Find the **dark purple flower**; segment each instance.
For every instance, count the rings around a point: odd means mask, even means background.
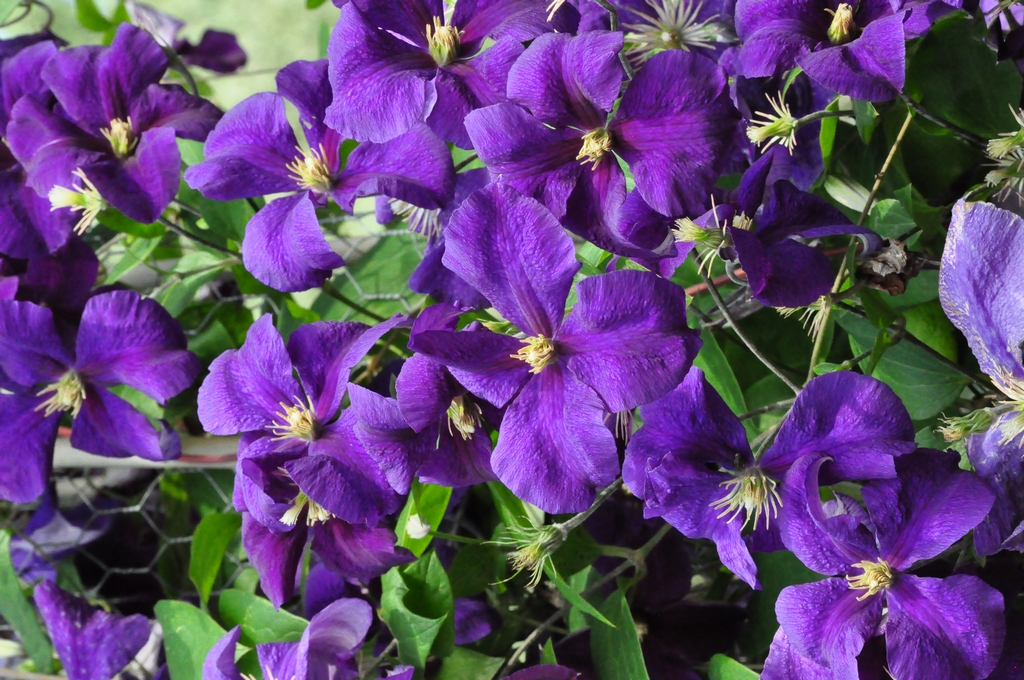
[[[504,101],[508,70],[523,51],[522,42],[558,27],[564,30],[575,13],[570,7],[557,13],[555,24],[548,23],[545,0],[467,0],[448,15],[442,0],[406,0],[397,5],[386,0],[354,0],[345,5],[332,34],[328,51],[334,99],[325,119],[331,127],[359,141],[383,142],[403,134],[423,120],[440,137],[463,148],[472,147],[463,122],[469,111]],[[490,38],[494,43],[484,48]]]
[[[199,43],[194,45],[184,38],[179,38],[178,34],[185,24],[147,4],[126,0],[125,6],[131,21],[151,34],[161,45],[169,48],[178,54],[185,64],[201,67],[219,73],[232,73],[243,67],[247,60],[246,54],[233,34],[214,30],[205,31]]]
[[[188,184],[214,200],[231,200],[286,192],[292,195],[272,200],[250,220],[242,246],[243,262],[257,279],[281,291],[299,291],[322,285],[334,269],[345,264],[331,249],[321,231],[315,208],[331,198],[349,214],[357,197],[380,193],[423,209],[440,209],[454,192],[454,170],[449,149],[423,125],[414,126],[408,132],[384,144],[361,144],[344,157],[342,146],[344,138],[323,124],[324,111],[330,99],[326,60],[314,62],[294,62],[277,73],[278,92],[253,95],[229,111],[205,141],[206,161],[189,168],[184,175]],[[286,115],[285,100],[298,108],[309,149],[300,148]]]
[[[660,516],[690,538],[709,538],[716,543],[722,563],[750,585],[757,588],[756,568],[740,531],[750,522],[757,529],[762,517],[768,530],[774,520],[785,536],[788,506],[780,502],[780,483],[795,460],[804,455],[829,456],[828,477],[832,481],[884,478],[895,475],[894,458],[914,450],[914,429],[908,413],[891,389],[874,378],[840,371],[818,377],[809,383],[797,399],[770,448],[755,461],[741,423],[707,381],[701,370],[693,368],[682,384],[664,398],[640,409],[644,425],[630,438],[622,475],[628,488],[645,502],[646,517]]]
[[[857,657],[868,640],[881,632],[885,637],[888,667],[893,677],[982,679],[988,676],[998,661],[1004,638],[1003,594],[972,575],[955,575],[944,578],[925,578],[908,573],[915,563],[937,557],[985,517],[992,505],[994,496],[976,475],[960,470],[958,454],[924,450],[896,459],[896,478],[870,481],[862,489],[866,510],[844,494],[822,505],[818,487],[819,470],[828,458],[804,455],[792,466],[783,495],[789,514],[786,544],[812,570],[837,577],[783,589],[775,608],[789,646],[801,656],[832,671],[836,678],[857,677]],[[792,664],[788,678],[821,678]],[[766,672],[776,663],[769,655]]]
[[[65,592],[48,580],[35,587],[34,598],[56,651],[69,680],[107,680],[118,675],[133,659],[150,637],[151,625],[143,615],[120,616],[92,606],[85,600]]]
[[[176,86],[159,84],[168,64],[166,54],[148,33],[127,23],[120,25],[110,47],[88,46],[70,48],[52,56],[40,74],[60,105],[54,112],[32,97],[22,97],[12,110],[6,136],[12,152],[26,169],[28,184],[42,196],[49,196],[53,208],[70,208],[84,212],[77,230],[87,229],[98,211],[109,204],[137,222],[154,223],[174,197],[179,187],[180,155],[175,137],[203,141],[220,116],[218,108]]]
[[[687,327],[683,289],[648,272],[624,270],[584,279],[577,286],[577,301],[567,318],[564,307],[578,268],[572,241],[547,209],[505,185],[494,184],[470,196],[454,214],[448,228],[444,264],[488,298],[496,310],[523,333],[521,338],[503,335],[475,326],[463,331],[423,331],[412,336],[411,348],[447,366],[458,382],[475,395],[499,407],[508,406],[490,463],[496,474],[515,494],[551,513],[583,511],[597,491],[615,480],[619,465],[614,438],[604,424],[605,413],[631,410],[668,392],[682,379],[700,345],[697,333]]]
[[[0,257],[0,276],[9,277],[15,284],[11,297],[4,299],[16,299],[34,303],[50,308],[54,313],[59,328],[63,325],[76,326],[95,283],[99,267],[98,259],[92,249],[82,240],[76,236],[71,236],[66,243],[51,254],[24,260]]]
[[[780,75],[798,65],[814,81],[827,88],[860,100],[881,101],[892,99],[903,89],[905,73],[905,40],[904,23],[908,12],[894,13],[889,0],[863,0],[854,6],[832,0],[737,0],[735,14],[736,33],[742,43],[737,60],[738,74],[750,78]]]
[[[466,645],[482,639],[503,625],[500,613],[485,602],[468,598],[456,598],[454,602],[455,624],[455,641],[457,645]]]
[[[73,509],[65,516],[57,507],[49,493],[43,495],[40,504],[23,529],[11,538],[10,545],[11,560],[18,576],[29,584],[42,580],[57,581],[57,562],[72,555],[79,549],[103,536],[109,530],[113,518],[109,515],[101,516],[92,521],[74,516],[77,510],[87,510],[86,505]]]
[[[235,658],[237,646],[241,633],[241,626],[235,626],[217,641],[210,649],[203,663],[202,680],[244,680],[235,663]]]
[[[511,70],[508,83],[508,97],[519,104],[497,104],[471,113],[465,121],[478,154],[498,180],[545,204],[566,228],[604,248],[615,249],[617,240],[605,225],[614,224],[625,194],[625,178],[616,156],[627,163],[635,176],[637,190],[646,202],[664,216],[701,213],[734,141],[738,117],[729,97],[725,73],[706,57],[677,50],[655,54],[631,81],[611,121],[608,116],[618,98],[624,74],[618,57],[623,34],[597,30],[574,38],[558,34],[537,37]]]
[[[995,502],[990,513],[974,532],[975,549],[980,556],[992,555],[1004,549],[1024,551],[1024,450],[1020,442],[1006,441],[1003,432],[1004,426],[1012,428],[1011,415],[996,420],[987,432],[971,435],[967,441],[968,458],[974,471],[987,482],[995,493]]]
[[[58,333],[51,310],[26,302],[0,301],[0,386],[10,393],[0,394],[0,438],[10,443],[3,449],[7,462],[0,466],[0,496],[18,503],[34,500],[45,488],[58,426],[66,411],[73,417],[71,443],[77,449],[104,456],[123,457],[134,455],[153,460],[167,460],[181,455],[178,436],[165,422],[157,429],[143,414],[108,388],[124,384],[158,402],[165,402],[190,385],[201,368],[198,358],[187,350],[187,341],[178,323],[155,301],[142,298],[134,291],[117,291],[93,296],[85,306],[74,345],[66,344]]]
[[[306,577],[305,590],[303,594],[304,603],[304,612],[307,619],[311,618],[330,604],[344,597],[352,597],[358,594],[359,586],[331,570],[323,563],[319,562],[311,567]]]
[[[675,232],[681,256],[694,244],[702,261],[716,255],[739,264],[746,274],[752,297],[769,306],[797,308],[813,303],[830,290],[834,279],[833,268],[827,257],[817,249],[794,240],[852,234],[864,237],[867,242],[866,253],[877,249],[880,239],[869,230],[855,225],[825,200],[797,189],[788,181],[777,181],[770,189],[768,199],[764,200],[766,182],[778,153],[767,153],[750,167],[743,177],[734,202],[718,206],[694,221],[684,220],[677,222]]]

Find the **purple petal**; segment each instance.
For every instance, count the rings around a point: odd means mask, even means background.
[[[985,203],[969,203],[961,200],[954,208],[941,266],[939,288],[943,309],[951,320],[964,334],[983,371],[1001,381],[1012,379],[1024,381],[1021,345],[1024,341],[1024,327],[1019,323],[1024,310],[1024,282],[1018,277],[1005,275],[1024,267],[1024,220],[1010,212]]]
[[[0,252],[15,258],[40,258],[58,249],[68,241],[74,221],[65,211],[52,211],[48,198],[38,194],[25,183],[21,169],[11,169],[0,175]]]
[[[445,265],[484,295],[502,315],[529,335],[552,338],[563,320],[566,299],[574,276],[579,269],[571,240],[548,210],[536,201],[523,196],[510,187],[493,184],[469,197],[453,215],[446,231]]]
[[[443,17],[444,7],[441,0],[398,0],[387,4],[369,0],[357,0],[353,3],[361,11],[368,22],[387,31],[401,36],[420,47],[426,48],[425,27],[431,25],[434,17]]]
[[[959,455],[954,452],[923,451],[902,456],[896,460],[897,478],[868,482],[862,490],[866,506],[876,529],[880,554],[894,569],[903,570],[920,560],[936,557],[981,522],[993,507],[994,495],[985,482],[976,475],[959,469]]]
[[[575,680],[581,676],[574,670],[562,666],[554,665],[540,665],[519,671],[508,676],[508,680]]]
[[[427,209],[440,208],[453,197],[455,186],[454,166],[449,149],[426,125],[416,124],[407,132],[384,143],[364,143],[352,151],[332,193],[334,200],[345,210],[351,212],[356,197],[381,194]]]
[[[1003,549],[1004,542],[1013,535],[1024,520],[1024,463],[1020,444],[1014,442],[1004,443],[1000,423],[996,422],[986,433],[972,436],[967,441],[967,452],[972,467],[977,474],[988,483],[996,498],[993,508],[985,520],[974,529],[974,541],[976,553],[983,556],[993,555]]]
[[[810,305],[830,290],[834,277],[831,264],[826,256],[816,249],[787,238],[774,245],[766,246],[755,234],[736,228],[729,228],[739,261],[746,273],[753,297],[764,304],[771,306],[795,308]]]
[[[140,614],[124,617],[90,606],[87,601],[63,591],[53,583],[44,581],[35,588],[34,599],[69,680],[109,680],[128,665],[149,639],[151,630],[150,622]]]
[[[548,366],[529,380],[508,408],[491,461],[492,466],[499,479],[519,497],[550,513],[581,512],[589,506],[598,491],[614,481],[619,467],[614,438],[604,424],[605,410],[599,396],[556,363]]]
[[[333,97],[328,76],[328,63],[325,58],[315,61],[295,61],[281,69],[276,76],[278,93],[298,108],[300,121],[311,149],[317,149],[324,140],[327,131],[324,121],[325,111],[331,103]]]
[[[188,168],[185,173],[186,182],[209,198],[217,200],[231,200],[275,193],[295,191],[299,186],[286,167],[296,158],[298,143],[287,119],[283,98],[272,93],[260,93],[246,99],[228,111],[209,135],[204,146],[205,161]]]
[[[784,629],[780,627],[777,631],[772,642],[761,676],[761,680],[840,680],[830,669],[815,662],[801,654],[789,641]]]
[[[625,411],[653,401],[666,394],[681,383],[700,347],[699,333],[686,326],[685,292],[679,286],[648,272],[623,270],[585,279],[577,286],[578,301],[557,337],[557,346],[574,375],[592,388],[603,398],[611,412]]]
[[[179,324],[154,300],[143,298],[133,291],[116,291],[93,296],[86,305],[78,332],[76,370],[90,381],[100,385],[126,384],[161,402],[167,401],[190,385],[202,368],[199,359],[187,349],[187,342]]]
[[[303,635],[301,644],[307,645],[308,653],[309,676],[316,678],[331,678],[331,670],[338,662],[338,658],[352,657],[361,646],[374,619],[373,609],[364,599],[340,599],[330,605],[313,617]]]
[[[329,569],[320,561],[311,567],[307,576],[304,597],[304,613],[308,620],[332,603],[343,597],[357,593],[359,589]]]
[[[551,22],[547,21],[547,3],[542,0],[466,0],[462,6],[457,5],[452,17],[452,23],[463,29],[462,43],[465,50],[473,50],[487,37],[498,39],[509,38],[519,41],[527,41],[549,31],[554,30],[564,33],[571,33],[575,31],[566,24],[568,8],[558,11]]]
[[[261,588],[276,609],[293,597],[297,572],[307,539],[307,528],[304,522],[299,522],[292,531],[276,535],[246,513],[242,514],[242,543],[251,565],[256,569],[260,577]]]
[[[210,373],[199,390],[198,415],[205,429],[212,434],[226,435],[264,429],[273,422],[282,404],[293,404],[300,394],[299,385],[292,375],[292,364],[280,335],[274,327],[272,315],[264,315],[251,326],[242,348],[225,352],[211,363]]]
[[[332,571],[344,577],[368,581],[381,575],[393,567],[413,562],[417,558],[405,549],[395,547],[396,535],[390,530],[382,527],[372,528],[365,525],[354,525],[335,519],[314,527],[312,548]]]
[[[730,100],[725,73],[718,65],[703,56],[679,50],[670,50],[658,54],[648,60],[627,88],[611,126],[615,140],[615,151],[627,162],[634,173],[637,189],[654,209],[666,215],[699,214],[729,154],[739,116]]]
[[[50,255],[29,260],[24,273],[20,277],[18,290],[22,299],[44,305],[55,311],[58,318],[63,314],[79,319],[90,296],[98,274],[99,262],[91,247],[77,236],[69,239],[66,244]]]
[[[753,217],[764,200],[766,184],[775,163],[775,159],[783,156],[784,152],[780,151],[778,146],[768,150],[744,172],[737,190],[736,203],[737,210],[742,214]]]
[[[888,662],[893,677],[918,677],[980,679],[988,677],[998,662],[1005,632],[1002,594],[976,577],[965,575],[956,575],[944,579],[922,578],[903,573],[888,591],[887,598],[889,609],[885,630]]]
[[[737,61],[738,73],[748,78],[772,76],[792,68],[799,56],[807,52],[826,37],[831,18],[824,10],[821,0],[737,0],[735,10],[735,25],[737,35],[742,42]]]
[[[180,437],[163,421],[159,430],[153,426],[147,418],[126,401],[105,389],[88,385],[82,404],[82,409],[73,422],[70,443],[75,448],[101,456],[118,457],[136,456],[150,460],[163,461],[179,458],[181,452]]]
[[[0,440],[5,442],[0,460],[0,498],[15,503],[28,503],[34,501],[46,490],[50,475],[53,452],[62,413],[55,413],[46,418],[38,408],[43,400],[39,397],[25,397],[9,394],[0,394]]]
[[[766,245],[773,245],[783,241],[787,237],[797,235],[812,238],[830,235],[853,234],[870,234],[867,229],[854,225],[837,209],[822,198],[800,191],[788,181],[777,181],[771,188],[756,230],[755,235]]]
[[[832,458],[831,472],[836,480],[862,480],[895,476],[893,457],[912,452],[916,448],[913,423],[903,404],[887,385],[873,378],[844,371],[815,377],[798,397],[772,445],[759,463],[766,469],[781,475],[797,458],[809,454],[825,455]]]
[[[792,645],[802,654],[818,664],[829,667],[840,678],[857,678],[856,658],[867,640],[875,634],[881,622],[884,596],[877,594],[858,601],[861,591],[850,588],[845,579],[830,578],[822,581],[784,588],[779,596],[776,606],[777,617]]]
[[[445,302],[464,309],[480,309],[489,306],[487,300],[471,286],[443,265],[443,257],[446,249],[443,235],[439,240],[426,246],[423,259],[409,278],[409,287],[413,291],[430,297],[440,302]]]
[[[366,451],[386,475],[390,486],[402,495],[408,494],[412,480],[425,459],[434,449],[437,442],[419,435],[410,427],[402,416],[397,400],[384,397],[354,384],[349,387],[352,410],[358,422],[356,432]]]
[[[423,483],[447,486],[455,488],[469,486],[498,479],[490,466],[491,448],[491,438],[486,430],[478,426],[470,436],[466,437],[442,423],[426,430],[421,435],[435,448],[419,468],[418,477]]]
[[[353,2],[342,8],[340,18],[334,28],[328,48],[330,81],[334,92],[334,100],[326,114],[326,123],[346,136],[361,141],[383,142],[405,133],[415,124],[426,119],[434,105],[436,94],[430,81],[436,72],[436,65],[425,49],[411,44],[371,24]],[[422,23],[423,29],[433,21]]]
[[[203,33],[199,43],[193,46],[185,40],[183,44],[176,45],[176,50],[186,64],[196,66],[219,73],[232,73],[243,67],[247,61],[247,55],[238,42],[234,34],[215,30],[208,30]]]
[[[313,203],[306,192],[272,200],[249,221],[242,245],[242,256],[245,267],[261,282],[283,292],[298,292],[321,286],[331,276],[334,269],[344,266],[342,258],[331,250],[320,228]]]
[[[417,354],[405,361],[395,384],[398,403],[402,416],[409,427],[418,432],[429,426],[438,422],[446,413],[456,392],[454,380],[443,366],[425,356]]]
[[[203,665],[202,680],[242,680],[242,676],[235,664],[235,655],[241,631],[241,626],[235,626],[214,644],[207,654]]]
[[[455,598],[455,617],[456,645],[464,645],[481,640],[501,625],[501,618],[497,611],[490,607],[487,603],[466,598]]]
[[[72,361],[55,328],[51,310],[28,302],[0,301],[0,378],[4,377],[22,386],[30,387],[38,383],[55,382],[66,372]]]
[[[151,129],[143,133],[133,155],[118,163],[111,157],[96,163],[82,165],[83,172],[95,185],[104,199],[131,219],[146,224],[156,222],[178,191],[181,160],[174,130],[168,127]]]
[[[365,324],[354,322],[323,321],[300,326],[292,333],[288,341],[287,350],[306,394],[316,405],[325,393],[333,390],[333,386],[327,382],[335,377],[330,375],[332,364],[343,355],[371,328]],[[333,408],[317,409],[317,417],[325,422],[333,419],[338,406],[332,403]],[[344,378],[347,383],[347,374]]]
[[[210,102],[190,94],[179,86],[154,85],[149,86],[131,105],[131,118],[133,127],[137,130],[148,130],[152,128],[165,127],[172,128],[178,137],[196,141],[205,141],[221,117],[222,112]]]

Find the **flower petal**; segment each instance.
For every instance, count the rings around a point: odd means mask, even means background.
[[[327,131],[324,121],[326,109],[330,106],[333,95],[328,77],[328,63],[326,58],[314,61],[295,61],[281,69],[275,77],[278,93],[298,108],[300,121],[311,149],[317,149],[323,141]]]
[[[789,239],[767,247],[755,234],[736,228],[728,228],[740,263],[746,273],[753,297],[764,304],[771,306],[797,308],[812,304],[831,289],[834,278],[831,262],[816,249]]]
[[[61,415],[57,412],[46,418],[42,411],[37,410],[42,401],[41,397],[25,397],[9,394],[0,394],[0,441],[5,442],[0,460],[0,498],[15,503],[28,503],[36,500],[46,489],[49,481],[53,452]]]
[[[66,372],[72,361],[55,328],[51,310],[28,302],[10,301],[0,301],[0,379],[4,378],[25,387],[30,387],[38,383],[54,382]]]
[[[202,676],[203,680],[243,680],[240,672],[235,664],[235,655],[241,631],[241,626],[236,626],[217,641],[207,654],[203,667]]]
[[[131,121],[135,130],[140,131],[160,127],[167,127],[173,129],[178,137],[196,141],[205,141],[223,113],[214,105],[205,99],[191,95],[179,86],[153,84],[146,88],[139,97],[131,103]]]
[[[410,427],[402,416],[397,400],[388,398],[354,384],[348,387],[353,411],[358,422],[356,433],[368,453],[386,475],[389,483],[394,490],[404,495],[409,493],[411,482],[425,459],[434,450],[436,441],[420,436]]]
[[[261,588],[276,609],[294,596],[297,572],[307,538],[307,528],[304,522],[298,522],[292,531],[276,535],[246,513],[242,513],[242,544],[251,564],[259,575]]]
[[[1014,534],[1024,520],[1024,461],[1020,444],[1016,442],[1002,443],[1003,436],[999,421],[985,433],[971,436],[967,443],[967,452],[970,463],[975,472],[988,483],[996,499],[991,511],[982,523],[975,527],[973,536],[976,552],[982,556],[992,555],[1003,549],[1004,542]]]
[[[96,455],[121,458],[131,456],[137,456],[148,460],[161,461],[176,459],[181,456],[181,446],[178,434],[163,421],[159,430],[141,413],[125,400],[104,389],[87,385],[81,411],[73,422],[70,442],[73,447]]]
[[[416,558],[407,549],[396,547],[396,536],[391,530],[381,527],[374,528],[364,525],[353,525],[333,518],[314,528],[312,548],[332,571],[344,577],[368,581],[381,575],[393,567],[414,562]]]
[[[365,324],[356,322],[321,321],[303,325],[291,333],[287,345],[287,351],[306,395],[317,405],[324,393],[334,390],[334,385],[327,382],[336,378],[331,375],[331,364],[344,354],[371,328]],[[318,419],[326,422],[334,418],[337,405],[331,404],[334,408],[317,409]],[[347,382],[347,373],[343,379]]]

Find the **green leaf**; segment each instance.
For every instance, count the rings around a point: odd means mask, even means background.
[[[824,172],[827,174],[830,168],[836,136],[838,119],[834,117],[830,117],[822,120],[820,124],[819,141],[823,159]],[[838,111],[838,98],[830,103],[824,110],[832,112]]]
[[[221,618],[225,625],[231,628],[237,625],[242,628],[241,642],[247,646],[274,642],[299,640],[308,625],[306,620],[291,614],[284,610],[275,610],[272,603],[265,599],[250,593],[235,589],[230,589],[219,595],[218,610]]]
[[[557,573],[549,565],[545,569],[545,573],[552,581],[565,598],[576,607],[608,626],[614,627],[615,623],[610,620],[572,588],[569,584],[559,577]]]
[[[157,603],[155,612],[163,630],[166,655],[170,676],[175,680],[203,680],[203,664],[210,649],[226,632],[208,615],[197,608],[185,602],[165,600]]]
[[[857,130],[862,140],[865,144],[869,144],[877,124],[878,120],[878,114],[874,106],[869,102],[857,100],[853,100],[852,104]]]
[[[512,493],[509,489],[498,481],[486,483],[502,521],[507,526],[531,527],[532,523],[522,501]]]
[[[185,165],[190,167],[199,164],[205,160],[204,151],[204,143],[202,142],[177,138],[177,142],[182,161]]]
[[[106,31],[112,27],[111,23],[98,9],[92,0],[75,0],[76,13],[79,24],[86,29],[96,32],[102,32]]]
[[[22,645],[32,660],[37,671],[41,673],[51,673],[53,649],[22,589],[11,560],[10,549],[11,533],[5,530],[0,532],[0,615],[17,633]]]
[[[326,0],[306,0],[306,5],[307,9],[315,9],[319,7],[324,4],[325,4]]]
[[[18,6],[22,4],[22,0],[0,0],[0,23],[4,23]]]
[[[432,532],[437,530],[443,518],[451,496],[451,488],[442,486],[424,484],[414,480],[406,503],[396,525],[397,545],[408,549],[418,557],[424,553],[432,541]],[[419,538],[407,532],[411,517],[416,517],[419,525],[418,529],[424,529],[428,532]]]
[[[635,624],[624,596],[621,590],[615,590],[600,607],[602,612],[615,626],[596,626],[591,629],[591,655],[599,680],[649,680]]]
[[[116,282],[137,266],[145,262],[159,245],[162,239],[160,237],[154,238],[132,238],[128,240],[125,252],[109,271],[104,281],[105,284],[111,284]]]
[[[471,678],[491,678],[502,664],[503,659],[499,657],[491,657],[465,648],[457,647],[449,657],[445,658],[439,672],[432,680],[465,680]]]
[[[757,657],[767,651],[779,626],[775,611],[776,601],[781,591],[786,587],[820,580],[825,577],[806,568],[790,551],[778,551],[770,553],[754,553],[753,558],[758,570],[758,577],[763,589],[753,592],[747,609],[748,619],[740,640],[740,647],[748,655]]]
[[[702,348],[694,361],[694,365],[703,370],[708,381],[722,397],[731,410],[738,415],[748,411],[742,391],[731,366],[711,331],[707,329],[701,329]]]
[[[565,541],[552,556],[552,560],[558,573],[567,577],[577,573],[594,562],[600,554],[600,547],[583,526],[579,526],[570,532]]]
[[[904,311],[907,331],[940,354],[953,361],[957,360],[958,356],[956,334],[955,329],[942,309],[941,304],[937,299]]]
[[[241,528],[241,515],[237,513],[214,513],[206,516],[199,523],[193,536],[189,569],[189,576],[201,597],[202,602],[207,602],[224,558],[225,552],[232,540]]]
[[[709,680],[755,680],[761,676],[735,660],[721,654],[716,654],[710,660],[708,666],[708,672]]]
[[[188,306],[202,287],[215,279],[225,267],[214,268],[179,279],[170,281],[156,298],[159,303],[174,317],[179,316]]]
[[[917,227],[913,219],[900,202],[895,199],[884,199],[874,204],[869,215],[868,227],[884,238],[898,239]]]
[[[488,586],[501,580],[503,573],[504,557],[497,546],[489,544],[470,544],[462,547],[453,559],[449,572],[454,598],[469,597],[482,593]]]
[[[974,21],[972,17],[958,12],[934,24],[908,63],[905,91],[925,108],[939,117],[986,138],[1017,129],[1011,113],[1019,104],[1022,87],[1021,75],[1012,61],[998,62],[996,53],[983,42],[987,32],[984,22]]]
[[[888,384],[901,399],[914,420],[923,420],[936,415],[955,401],[968,382],[966,378],[938,359],[908,341],[903,341],[887,350],[880,360],[872,375]],[[837,320],[840,326],[849,333],[851,349],[856,357],[874,344],[878,332],[867,320],[849,313],[840,312]]]
[[[881,293],[872,289],[864,288],[858,294],[869,320],[875,328],[882,329],[888,327],[896,320],[897,316],[888,306]]]
[[[546,641],[542,649],[541,656],[539,662],[540,665],[556,665],[557,661],[550,636]]]
[[[422,669],[430,652],[442,657],[450,655],[454,648],[454,601],[450,581],[435,553],[430,552],[411,565],[393,568],[382,577],[381,615],[398,642],[398,651],[400,662]]]
[[[116,210],[109,209],[101,212],[97,215],[97,220],[105,226],[113,230],[131,235],[139,238],[148,239],[162,236],[166,230],[164,226],[157,222],[150,224],[142,224],[131,219]]]

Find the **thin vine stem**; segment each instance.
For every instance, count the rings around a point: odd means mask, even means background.
[[[619,20],[618,9],[608,0],[595,0],[595,2],[609,13],[609,29],[614,32],[619,30]],[[627,78],[631,80],[634,76],[635,72],[625,52],[625,45],[619,53],[620,61],[627,75]]]
[[[780,401],[757,408],[747,412],[739,416],[739,420],[742,421],[767,413],[791,407],[795,401],[795,398]]]
[[[328,281],[320,288],[323,292],[354,310],[379,322],[384,322],[386,318],[370,310],[344,295]]]
[[[940,117],[929,111],[920,104],[904,93],[901,93],[901,98],[908,107],[923,118],[949,131],[956,137],[962,141],[983,150],[987,148],[987,140],[956,125]]]
[[[236,257],[238,253],[198,235],[186,230],[178,225],[163,217],[159,217],[158,222],[170,231],[180,236],[187,238],[208,248]]]

